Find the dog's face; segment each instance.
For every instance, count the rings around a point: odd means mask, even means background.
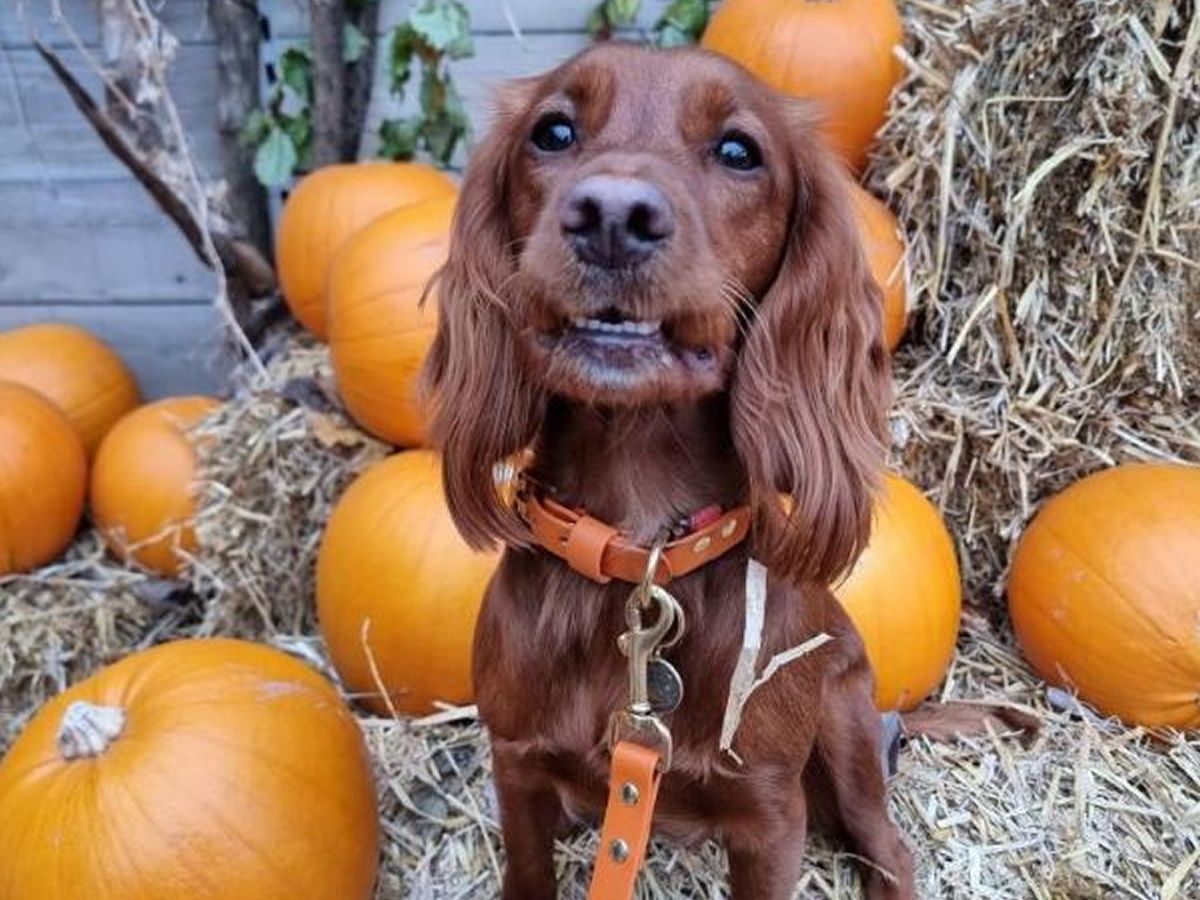
[[[741,323],[753,315],[755,300],[775,278],[789,230],[796,186],[790,128],[772,94],[735,66],[712,54],[652,53],[628,45],[606,45],[586,53],[543,78],[514,86],[508,97],[508,225],[517,257],[512,295],[521,298],[515,328],[543,381],[553,392],[596,403],[614,405],[675,401],[722,389],[727,383]]]
[[[456,210],[450,257],[437,282],[439,329],[426,368],[426,383],[436,398],[430,432],[444,452],[447,498],[459,527],[472,545],[487,546],[496,538],[521,544],[529,532],[492,486],[492,466],[535,441],[551,396],[602,407],[642,408],[684,403],[727,390],[729,427],[756,512],[756,553],[790,576],[827,581],[851,560],[870,527],[870,485],[880,467],[889,366],[882,342],[879,294],[864,264],[841,168],[821,142],[804,104],[782,97],[727,60],[698,49],[663,51],[621,44],[595,47],[546,75],[513,84],[502,94],[500,116],[471,159]],[[779,491],[792,497],[790,516],[780,511]]]

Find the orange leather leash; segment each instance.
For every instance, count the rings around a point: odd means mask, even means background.
[[[574,570],[599,583],[606,583],[614,579],[636,584],[643,581],[648,568],[651,551],[629,541],[614,527],[582,512],[571,509],[553,500],[530,493],[519,500],[520,508],[535,538],[543,548],[567,562]],[[687,536],[663,545],[654,573],[653,582],[661,585],[695,570],[720,556],[743,541],[749,532],[751,516],[748,506],[741,506],[727,512]]]
[[[589,900],[626,900],[633,897],[636,881],[643,862],[650,836],[654,809],[661,777],[661,756],[656,750],[628,741],[619,741],[613,749],[608,799],[600,841],[600,848],[589,891]]]

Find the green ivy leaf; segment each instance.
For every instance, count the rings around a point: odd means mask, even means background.
[[[470,19],[468,11],[459,0],[427,0],[411,12],[408,21],[412,28],[429,47],[443,53],[451,59],[460,59],[473,55],[474,49],[470,29]]]
[[[411,25],[405,23],[396,27],[392,32],[390,58],[390,80],[392,92],[402,97],[406,86],[411,76],[413,59],[419,38]]]
[[[255,109],[251,113],[242,127],[239,134],[239,141],[244,148],[257,147],[265,140],[271,128],[272,123],[267,114],[261,109]]]
[[[298,159],[296,148],[288,134],[281,128],[273,126],[256,153],[254,163],[255,174],[259,182],[269,187],[279,187],[285,185],[290,179],[295,169]]]
[[[297,157],[296,167],[301,169],[308,166],[311,154],[313,139],[313,124],[308,115],[304,114],[292,116],[282,116],[280,124],[291,140],[296,149]]]
[[[379,155],[394,160],[411,160],[416,153],[419,136],[423,126],[423,119],[419,116],[412,116],[401,119],[389,119],[382,122],[379,131],[380,142]]]
[[[362,57],[368,45],[368,39],[358,27],[351,23],[346,22],[343,29],[343,61],[349,64],[357,63]]]
[[[280,57],[280,71],[283,82],[306,104],[311,103],[313,94],[312,67],[311,58],[307,50],[297,47],[289,47]]]
[[[633,25],[637,19],[641,6],[641,0],[603,0],[594,7],[587,20],[587,29],[593,38],[599,40],[609,40],[616,29]]]
[[[602,2],[592,9],[588,16],[586,23],[586,30],[593,39],[606,39],[610,30],[604,12],[604,5]]]
[[[655,31],[661,33],[669,31],[685,38],[688,43],[694,43],[700,38],[707,24],[709,16],[708,0],[674,0],[665,10],[655,26]]]
[[[633,24],[636,20],[641,6],[641,0],[607,0],[606,4],[608,19],[615,26],[625,26]]]

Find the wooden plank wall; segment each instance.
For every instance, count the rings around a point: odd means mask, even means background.
[[[66,17],[66,25],[53,21],[51,0],[0,0],[0,329],[47,319],[74,321],[91,328],[113,343],[133,366],[148,397],[219,388],[222,368],[218,319],[211,307],[212,279],[183,240],[136,183],[94,137],[32,46],[35,38],[56,47],[79,76],[89,69],[67,26],[88,53],[97,52],[99,39],[93,0],[57,0]],[[478,132],[486,125],[490,90],[502,79],[538,72],[564,59],[588,42],[582,28],[594,0],[467,0],[476,37],[476,57],[458,63],[454,71]],[[203,0],[164,0],[160,14],[181,45],[170,78],[198,165],[205,171],[217,172],[215,47]],[[303,0],[259,0],[276,43],[303,40],[307,30]],[[405,15],[413,0],[383,0],[381,31],[385,32]],[[380,80],[368,125],[370,131],[396,107]],[[646,0],[644,19],[651,22],[667,0]],[[98,80],[90,76],[85,81],[96,91]]]

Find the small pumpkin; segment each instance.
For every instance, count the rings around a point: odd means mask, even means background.
[[[466,703],[472,698],[471,655],[475,623],[486,586],[498,562],[498,555],[475,553],[461,540],[444,500],[439,456],[429,450],[410,450],[378,462],[352,483],[333,511],[320,546],[317,568],[317,609],[320,628],[332,660],[347,687],[374,712],[387,715],[392,707],[408,715],[430,712],[435,701]]]
[[[133,654],[69,689],[41,708],[0,764],[0,900],[25,900],[76,897],[150,900],[369,900],[375,878],[379,835],[370,762],[358,726],[331,684],[305,664],[276,650],[241,640],[183,640]]]
[[[422,308],[421,302],[428,280],[446,260],[455,197],[444,197],[385,214],[350,239],[334,264],[329,291],[329,327],[331,359],[339,391],[352,417],[363,428],[383,440],[402,446],[417,446],[425,440],[425,428],[418,395],[419,373],[437,330],[436,300],[431,296]]]
[[[196,545],[192,520],[195,514],[194,484],[197,473],[197,455],[186,433],[220,404],[213,397],[187,396],[164,399],[141,407],[118,422],[102,442],[93,465],[91,493],[92,516],[111,551],[126,562],[131,561],[167,577],[177,576]]]
[[[0,381],[0,575],[27,571],[51,561],[69,545],[83,513],[87,479],[87,460],[82,442],[66,416],[44,396],[23,385]]]
[[[452,195],[456,189],[451,179],[437,169],[424,164],[376,161],[323,167],[303,178],[288,198],[280,217],[276,241],[276,260],[282,292],[293,315],[318,338],[327,338],[325,305],[327,282],[334,258],[349,237],[383,213],[434,198]]]
[[[907,322],[906,276],[905,267],[905,247],[897,220],[883,203],[855,184],[851,192],[858,227],[868,265],[883,294],[884,308],[883,321],[886,345],[893,351],[903,336]]]
[[[961,582],[954,544],[938,511],[915,486],[897,474],[888,474],[876,505],[868,546],[835,592],[863,638],[875,677],[877,706],[882,710],[908,710],[917,706],[942,682],[955,648],[961,613]]]
[[[1018,641],[1031,666],[1046,680],[1073,690],[1101,711],[1135,725],[1200,728],[1200,468],[1163,464],[1128,464],[1085,477],[1047,502],[1025,531],[1014,555],[1008,587],[1009,608]]]
[[[716,10],[704,34],[701,45],[736,60],[769,85],[786,94],[814,100],[823,116],[823,130],[832,146],[854,169],[861,169],[874,136],[884,122],[891,93],[903,73],[893,50],[902,42],[902,24],[894,0],[726,0]]]
[[[71,324],[43,323],[13,329],[0,334],[0,372],[5,380],[22,384],[39,392],[61,409],[78,432],[88,455],[93,455],[100,441],[115,422],[139,404],[137,383],[118,355],[106,344],[85,329]]]

